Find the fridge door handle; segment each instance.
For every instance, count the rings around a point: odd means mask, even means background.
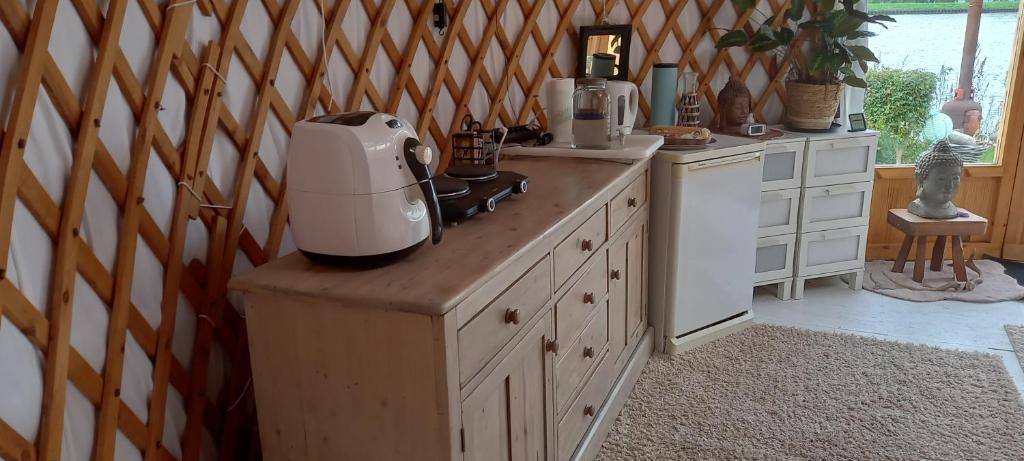
[[[732,164],[750,161],[760,161],[763,152],[756,152],[754,153],[707,161],[703,161],[688,165],[687,166],[687,170],[691,171],[717,167]]]

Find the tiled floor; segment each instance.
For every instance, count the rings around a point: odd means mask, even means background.
[[[759,289],[755,292],[753,309],[756,322],[800,327],[814,330],[853,333],[886,339],[938,346],[955,349],[987,352],[1000,355],[1024,398],[1024,374],[1002,325],[1009,324],[1024,325],[1024,304],[1018,301],[986,304],[977,304],[948,301],[925,303],[908,302],[873,293],[866,290],[852,291],[836,277],[809,281],[802,300],[780,301],[767,290]]]

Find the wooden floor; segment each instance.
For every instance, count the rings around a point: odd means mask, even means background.
[[[849,333],[907,342],[931,345],[954,349],[985,352],[1000,355],[1024,398],[1024,374],[1003,327],[1006,324],[1024,325],[1024,303],[1015,301],[986,304],[976,304],[951,301],[916,303],[895,299],[865,290],[854,292],[837,278],[825,278],[808,282],[804,297],[800,300],[781,301],[764,289],[755,290],[753,309],[755,322],[799,327],[815,330]]]

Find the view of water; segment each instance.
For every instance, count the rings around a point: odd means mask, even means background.
[[[873,25],[870,30],[879,34],[869,39],[869,45],[879,58],[882,65],[889,67],[926,70],[938,74],[943,65],[953,69],[948,80],[954,84],[958,80],[967,16],[966,12],[949,14],[895,14],[896,24],[890,24],[888,29]],[[984,69],[985,83],[976,88],[976,100],[985,105],[986,121],[994,125],[1000,114],[1015,36],[1018,13],[983,13],[980,27],[978,60],[987,59]],[[987,122],[989,131],[994,128]]]

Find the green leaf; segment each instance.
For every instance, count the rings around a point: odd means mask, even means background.
[[[808,70],[810,74],[817,74],[821,70],[824,65],[826,55],[819,53],[813,53],[810,57],[808,61]]]
[[[798,26],[798,29],[805,30],[819,30],[825,23],[825,21],[817,20],[811,20],[800,23]]]
[[[849,50],[858,60],[863,61],[873,62],[877,63],[880,62],[874,53],[868,48],[864,46],[854,45],[846,46]]]
[[[761,52],[770,50],[778,47],[780,44],[771,34],[763,32],[759,32],[749,39],[748,45],[753,52]]]
[[[732,4],[741,10],[746,10],[754,7],[757,0],[731,0]]]
[[[829,69],[833,69],[837,70],[845,65],[849,65],[852,61],[847,53],[843,52],[836,52],[826,57],[824,63]]]
[[[864,19],[851,15],[844,14],[837,17],[837,19],[834,31],[834,35],[838,37],[842,37],[854,32],[865,22]]]
[[[853,40],[861,38],[872,37],[876,36],[877,34],[873,32],[865,30],[857,30],[847,35],[847,40]]]
[[[888,30],[888,26],[884,22],[896,23],[895,19],[889,16],[885,15],[874,15],[865,19],[865,21],[870,23],[879,25],[884,28]]]
[[[749,38],[743,30],[735,30],[727,33],[720,37],[715,46],[719,49],[746,45],[749,40]]]
[[[795,36],[795,34],[793,30],[787,27],[781,27],[773,34],[775,39],[780,45],[785,46],[789,46],[792,42]]]
[[[861,66],[862,71],[866,73],[869,71],[869,67],[866,61],[858,61],[860,68]]]
[[[825,13],[834,10],[835,6],[835,0],[815,0],[815,5],[816,3],[819,13]]]
[[[801,19],[804,13],[805,7],[805,0],[793,0],[791,7],[786,13],[786,17],[791,20],[797,21]]]
[[[867,88],[867,82],[859,77],[853,76],[848,76],[843,79],[844,83],[853,87],[862,88]]]

